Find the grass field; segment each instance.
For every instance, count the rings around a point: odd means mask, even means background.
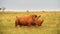
[[[0,34],[60,34],[60,12],[0,12]],[[18,14],[19,16],[28,15],[29,14],[34,14],[41,15],[41,18],[39,19],[44,19],[44,21],[42,25],[42,26],[39,27],[37,26],[26,27],[24,26],[20,28],[20,27],[15,28],[15,23],[14,25],[16,17]]]

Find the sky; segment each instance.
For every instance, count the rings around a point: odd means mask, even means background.
[[[0,0],[0,7],[5,7],[7,11],[8,10],[60,10],[60,0]]]

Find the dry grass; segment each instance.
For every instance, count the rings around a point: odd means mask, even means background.
[[[18,12],[20,13],[16,12],[15,13],[13,12],[4,12],[6,13],[0,12],[0,34],[60,34],[60,12],[27,12],[29,13],[25,12]],[[15,23],[15,19],[17,15],[23,16],[24,15],[28,15],[29,14],[34,14],[41,15],[41,19],[44,19],[44,21],[41,27],[33,26],[29,27],[25,27],[23,26],[24,27],[19,27],[15,28],[15,24],[13,23]]]

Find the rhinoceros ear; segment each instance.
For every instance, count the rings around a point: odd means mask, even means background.
[[[33,14],[35,15],[32,15],[32,17],[37,18],[37,15]]]
[[[37,16],[40,17],[41,17],[41,15]]]
[[[37,19],[37,15],[31,15],[33,20],[35,20],[36,17]]]
[[[38,19],[42,16],[40,15],[36,17],[38,18],[36,19]]]

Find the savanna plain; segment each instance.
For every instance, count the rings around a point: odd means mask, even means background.
[[[60,34],[60,12],[0,12],[0,34]],[[25,26],[19,27],[20,26],[16,27],[15,28],[15,24],[16,16],[20,16],[29,15],[31,14],[35,14],[40,15],[42,16],[38,19],[43,19],[44,21],[42,24],[42,26],[33,26],[29,27]]]

